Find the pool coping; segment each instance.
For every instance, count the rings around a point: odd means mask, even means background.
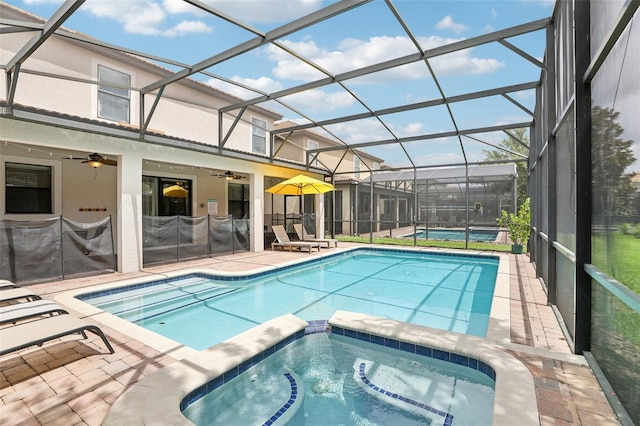
[[[132,425],[166,424],[181,425],[193,425],[180,411],[182,402],[190,393],[224,374],[238,369],[256,356],[298,334],[306,328],[309,323],[291,314],[287,314],[266,322],[210,348],[171,364],[136,383],[121,395],[112,406],[104,421],[105,426],[125,424]],[[480,338],[353,312],[337,311],[328,322],[332,327],[347,329],[417,345],[424,346],[477,359],[494,369],[496,379],[492,426],[505,426],[513,424],[513,413],[518,413],[520,426],[538,425],[538,414],[533,377],[527,368],[517,359]]]
[[[466,250],[453,250],[412,247],[367,246],[363,247],[335,248],[328,252],[315,253],[311,259],[307,256],[291,261],[269,266],[264,266],[248,271],[232,272],[216,270],[215,268],[192,268],[161,273],[152,273],[145,277],[137,277],[99,285],[65,292],[55,297],[57,302],[78,312],[80,316],[89,317],[104,325],[124,334],[176,359],[181,359],[201,352],[99,309],[76,298],[78,295],[113,289],[125,286],[166,279],[191,274],[203,274],[227,277],[239,277],[263,274],[281,268],[290,268],[322,260],[323,258],[343,255],[352,251],[375,250],[413,252],[451,255],[457,257],[470,255],[475,256],[498,258],[499,262],[487,333],[484,339],[491,344],[505,345],[510,343],[510,269],[508,253],[491,253]]]

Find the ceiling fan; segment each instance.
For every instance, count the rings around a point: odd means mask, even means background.
[[[236,179],[241,179],[246,178],[246,176],[238,175],[230,171],[226,171],[225,173],[213,174],[210,175],[212,176],[221,178],[225,178],[228,182],[229,181]]]
[[[81,163],[88,163],[91,167],[96,168],[103,166],[101,165],[117,166],[117,161],[115,160],[108,159],[101,155],[97,153],[93,153],[86,156],[81,156],[79,157],[75,156],[71,156],[63,157],[63,159],[80,160],[85,160]]]

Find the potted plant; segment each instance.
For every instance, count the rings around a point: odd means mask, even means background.
[[[496,219],[499,227],[507,228],[510,240],[512,241],[512,253],[521,254],[523,251],[523,246],[527,245],[530,235],[530,200],[528,197],[520,207],[517,214],[508,212],[504,210],[501,211],[501,217]]]

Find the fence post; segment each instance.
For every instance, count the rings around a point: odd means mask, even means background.
[[[112,251],[112,256],[113,262],[112,266],[114,271],[117,271],[117,264],[115,251],[113,234],[113,230],[112,217],[110,213],[109,218],[109,223]]]
[[[235,254],[235,222],[232,214],[229,215],[231,222],[231,236],[232,250],[232,254]]]
[[[64,264],[63,243],[63,234],[64,236],[63,230],[62,219],[62,215],[59,216],[60,228],[60,257],[61,273],[63,281],[65,279],[64,268]]]
[[[179,213],[176,217],[177,222],[176,229],[176,262],[179,262],[179,239],[180,231],[179,233],[180,221],[179,219],[180,217]]]
[[[211,244],[210,225],[210,214],[207,214],[207,257],[211,257],[211,248],[212,250]]]

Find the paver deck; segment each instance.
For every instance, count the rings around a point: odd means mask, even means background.
[[[0,423],[15,425],[100,425],[112,404],[129,386],[161,368],[176,361],[169,353],[162,353],[109,327],[99,324],[114,347],[115,353],[110,355],[100,339],[91,335],[85,341],[72,336],[0,357]],[[534,377],[541,425],[615,425],[619,424],[592,372],[582,356],[572,355],[551,307],[547,305],[546,293],[526,255],[510,255],[511,343],[501,348],[520,359],[529,369]],[[244,253],[182,263],[152,267],[133,274],[111,274],[25,286],[48,299],[72,289],[87,288],[100,284],[189,268],[211,268],[220,271],[247,271],[261,267],[269,267],[303,258],[308,259],[308,254],[266,251],[257,253]],[[343,249],[356,244],[341,243]]]

